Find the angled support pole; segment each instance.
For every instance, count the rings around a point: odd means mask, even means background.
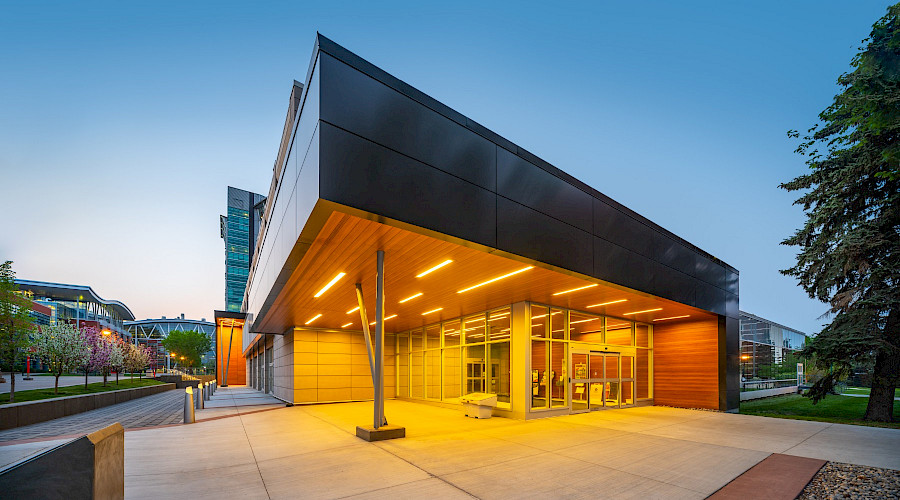
[[[356,292],[362,326],[366,344],[371,375],[374,389],[376,380],[375,367],[369,326],[363,296],[362,287],[361,283],[356,283]]]
[[[383,354],[384,334],[384,250],[377,250],[376,303],[375,362],[375,374],[374,397],[375,401],[374,420],[376,429],[382,425],[386,425],[386,419],[384,413],[384,358]]]

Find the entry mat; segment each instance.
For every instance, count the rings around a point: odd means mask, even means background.
[[[772,454],[727,484],[708,498],[717,500],[759,498],[764,498],[768,500],[793,500],[798,496],[818,471],[826,464],[825,460],[779,454]]]

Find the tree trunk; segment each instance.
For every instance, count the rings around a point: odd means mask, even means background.
[[[118,387],[119,383],[119,369],[117,369],[116,372],[116,384]]]
[[[86,391],[88,387],[88,369],[89,368],[85,367],[85,382],[84,387]]]
[[[900,349],[895,345],[900,334],[900,309],[893,308],[889,313],[885,327],[885,335],[888,345],[878,352],[875,363],[870,394],[864,420],[883,422],[893,422],[893,407],[895,390],[900,380]]]
[[[103,373],[103,386],[106,387],[107,385],[107,378],[108,374],[105,370]]]
[[[57,373],[55,376],[55,381],[54,394],[58,394],[58,381],[61,374],[62,373]]]

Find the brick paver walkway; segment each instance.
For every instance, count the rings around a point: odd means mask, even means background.
[[[184,390],[173,389],[165,392],[70,416],[4,431],[0,431],[0,442],[73,435],[90,433],[118,421],[126,429],[181,423],[183,418]]]

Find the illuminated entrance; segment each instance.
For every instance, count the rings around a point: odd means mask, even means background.
[[[571,353],[571,365],[573,369],[573,376],[571,380],[571,412],[576,413],[602,409],[630,407],[635,405],[635,356],[632,350],[623,349],[622,352],[575,350]]]

